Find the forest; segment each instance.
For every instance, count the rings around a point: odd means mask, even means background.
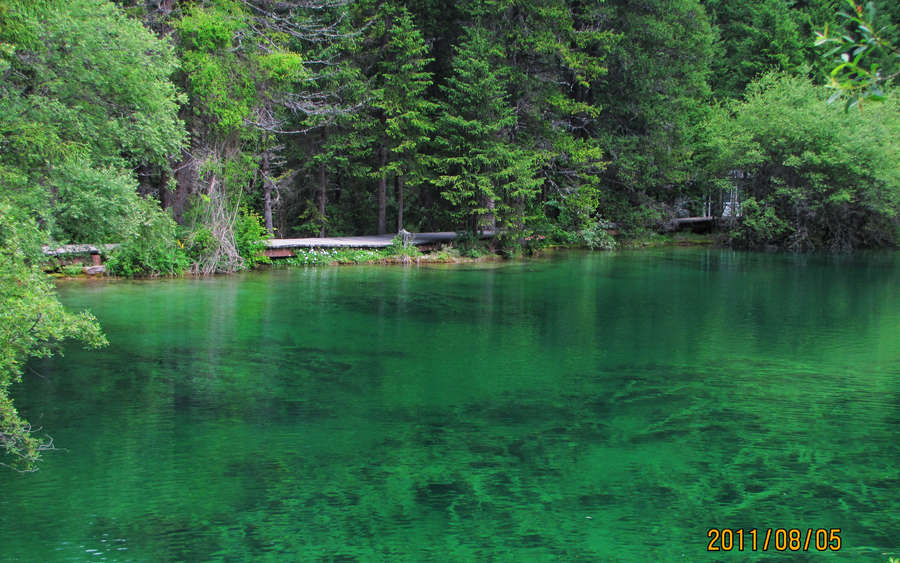
[[[662,229],[679,215],[722,214],[729,194],[739,193],[742,215],[724,237],[734,248],[840,252],[896,245],[900,237],[900,97],[893,86],[900,71],[900,3],[878,0],[864,6],[848,0],[612,0],[588,2],[555,0],[403,1],[395,0],[0,0],[0,300],[0,442],[28,468],[45,444],[32,437],[5,393],[29,357],[51,354],[51,343],[71,337],[99,347],[105,340],[90,315],[66,313],[40,269],[42,244],[122,243],[108,259],[109,271],[122,276],[235,272],[255,265],[262,239],[456,230],[473,245],[479,230],[495,230],[495,248],[510,254],[528,253],[550,244],[609,249],[621,238]]]

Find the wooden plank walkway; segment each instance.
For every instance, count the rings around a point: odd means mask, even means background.
[[[696,217],[690,217],[676,218],[675,221],[678,225],[685,224],[693,224],[711,222],[715,221],[716,217],[710,216],[698,216]]]
[[[270,239],[266,241],[266,248],[271,249],[314,248],[387,248],[397,234],[338,237],[325,237],[282,239]],[[417,245],[451,242],[457,238],[457,232],[430,232],[428,233],[413,233],[412,244]],[[489,238],[494,233],[483,233],[482,238]]]
[[[48,256],[56,256],[74,254],[99,254],[108,252],[120,246],[120,244],[102,244],[98,245],[82,244],[68,244],[70,245],[52,246],[46,245],[42,246],[43,253]]]
[[[271,258],[291,257],[295,255],[292,249],[305,248],[358,248],[362,249],[385,248],[390,246],[396,234],[337,237],[321,237],[286,239],[270,239],[265,241],[266,247],[264,254]],[[457,232],[427,232],[425,233],[409,233],[408,236],[412,237],[411,244],[419,246],[434,245],[451,242],[459,236]],[[491,238],[496,234],[492,231],[483,231],[479,233],[480,238]]]
[[[324,237],[281,239],[270,239],[265,242],[267,249],[314,248],[386,248],[390,245],[396,234],[337,237]],[[71,244],[56,246],[43,245],[42,249],[44,254],[48,256],[57,256],[75,254],[102,254],[111,251],[120,246],[120,244],[101,244],[97,245],[83,244]],[[457,238],[458,232],[428,232],[426,233],[412,233],[412,244],[421,245],[450,242]],[[494,236],[493,231],[484,231],[480,233],[480,238],[490,238]]]
[[[338,237],[325,237],[282,239],[270,239],[265,241],[266,248],[264,254],[272,258],[290,257],[295,255],[292,249],[305,248],[355,248],[366,249],[385,248],[390,246],[396,234]],[[94,267],[102,267],[102,255],[117,248],[121,244],[102,244],[98,245],[82,244],[72,244],[56,246],[44,245],[42,249],[45,256],[90,255]],[[408,233],[412,244],[417,246],[434,245],[451,242],[459,236],[457,232],[429,232],[425,233]],[[492,231],[483,231],[479,233],[480,238],[491,238],[496,234]]]

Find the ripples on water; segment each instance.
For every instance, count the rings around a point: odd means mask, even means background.
[[[284,270],[202,280],[65,284],[60,290],[67,305],[90,308],[102,322],[112,345],[99,353],[69,349],[64,357],[30,365],[39,374],[14,390],[22,413],[52,434],[63,451],[48,454],[38,474],[0,474],[0,559],[33,561],[284,560],[335,561],[644,561],[815,560],[880,561],[900,555],[900,414],[900,306],[896,293],[900,265],[893,253],[845,257],[803,257],[702,250],[666,250],[615,254],[573,254],[492,268],[331,268]],[[709,528],[842,528],[843,550],[832,554],[707,554]]]

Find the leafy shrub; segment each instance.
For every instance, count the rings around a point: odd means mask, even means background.
[[[768,74],[749,87],[745,101],[719,111],[734,114],[726,118],[719,117],[714,121],[712,146],[718,154],[721,179],[737,168],[746,175],[740,186],[746,198],[743,204],[744,217],[734,234],[735,245],[751,247],[771,245],[794,251],[822,249],[843,251],[855,248],[897,244],[898,212],[900,208],[900,106],[896,97],[866,108],[865,112],[846,113],[836,106],[826,104],[827,93],[806,79],[778,74]]]
[[[197,263],[202,257],[208,253],[215,243],[212,233],[209,228],[203,225],[196,225],[193,229],[186,227],[182,227],[182,232],[181,239],[183,242],[183,248],[191,264]]]
[[[445,247],[438,251],[434,253],[434,261],[439,262],[454,262],[461,257],[460,251],[456,248],[451,246],[449,247]]]
[[[54,170],[52,181],[56,190],[55,221],[59,231],[56,236],[79,243],[111,243],[120,242],[133,236],[140,218],[141,207],[140,196],[136,193],[137,183],[129,171],[110,168],[97,168],[84,161],[69,160]]]
[[[336,249],[332,251],[333,255],[333,262],[341,264],[356,264],[376,262],[384,260],[387,256],[387,251],[379,249]]]
[[[492,254],[483,241],[475,234],[470,231],[465,231],[457,234],[457,237],[454,242],[454,246],[459,250],[460,255],[469,258],[479,258],[488,254]]]
[[[61,266],[60,271],[66,276],[72,277],[77,276],[83,273],[84,266],[80,264],[69,264],[67,265]]]
[[[400,257],[413,258],[421,256],[421,251],[413,244],[404,245],[401,235],[398,235],[393,238],[390,245],[387,249],[388,256],[395,257]]]
[[[186,225],[183,229],[184,248],[190,260],[192,271],[200,274],[228,273],[251,268],[258,264],[270,262],[269,258],[264,255],[265,241],[269,236],[262,224],[261,216],[244,206],[235,210],[224,194],[216,193],[211,196],[207,194],[200,194],[192,198],[185,212]]]
[[[176,239],[177,225],[169,215],[158,207],[154,201],[140,198],[143,220],[139,223],[136,235],[116,249],[107,261],[107,268],[112,274],[124,276],[147,275],[177,275],[184,272],[189,266],[190,262],[182,244]]]
[[[583,229],[579,231],[579,235],[584,244],[592,250],[598,249],[603,250],[612,250],[617,245],[614,239],[607,230],[611,228],[611,223],[602,219],[599,219]]]
[[[337,249],[306,249],[300,248],[294,250],[296,256],[280,262],[291,265],[325,265],[337,263],[342,264],[355,264],[373,262],[383,260],[388,254],[385,250],[365,249],[351,249],[347,248]]]
[[[258,264],[269,263],[270,259],[263,254],[266,247],[265,241],[271,237],[266,230],[261,217],[256,212],[248,210],[245,206],[238,217],[234,229],[235,243],[238,253],[245,261],[246,267],[251,268]]]
[[[774,207],[762,205],[754,198],[750,197],[741,202],[743,215],[740,229],[734,234],[735,238],[747,246],[756,247],[761,246],[771,241],[781,240],[791,229],[790,225],[783,219],[777,216]]]

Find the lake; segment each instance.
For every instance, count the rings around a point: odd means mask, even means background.
[[[218,278],[60,283],[61,299],[71,308],[92,310],[111,341],[101,352],[66,347],[65,356],[30,363],[24,382],[11,390],[21,413],[52,436],[59,451],[46,453],[38,473],[21,475],[0,467],[0,560],[33,561],[712,561],[870,561],[884,563],[900,549],[900,255],[804,256],[676,248],[614,253],[564,252],[529,261],[420,267],[371,266],[276,269]],[[839,529],[840,550],[777,553],[774,540],[763,553],[763,536],[767,529]],[[755,553],[745,535],[744,553],[707,552],[709,528],[759,530]]]

